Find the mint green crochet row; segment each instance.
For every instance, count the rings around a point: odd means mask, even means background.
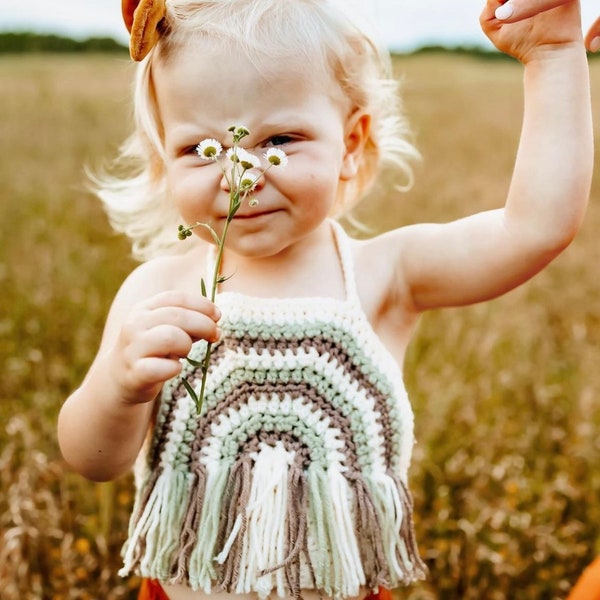
[[[266,342],[271,340],[275,342],[280,339],[297,342],[298,346],[306,338],[312,345],[314,339],[322,338],[332,342],[354,359],[355,364],[360,365],[363,373],[373,379],[373,383],[377,382],[381,371],[379,365],[374,365],[371,356],[365,352],[365,348],[357,343],[354,336],[348,331],[339,327],[340,324],[323,321],[318,321],[311,323],[288,324],[279,322],[270,323],[264,322],[258,324],[235,319],[230,315],[225,315],[221,320],[220,325],[225,336],[237,339],[245,337],[255,338]],[[241,330],[243,335],[239,336]]]
[[[277,371],[277,381],[285,390],[286,385],[302,382],[310,385],[326,403],[337,411],[347,420],[352,431],[352,440],[356,446],[356,452],[359,458],[361,466],[365,469],[372,468],[371,448],[374,444],[367,432],[363,412],[357,407],[351,405],[346,396],[335,389],[321,375],[308,367],[301,369]],[[238,371],[233,370],[218,388],[208,393],[205,399],[204,410],[212,410],[222,406],[227,411],[227,399],[232,397],[241,385],[247,383],[260,383],[260,377],[259,372],[242,369]],[[388,403],[388,408],[391,424],[391,434],[392,442],[399,452],[400,447],[402,426],[399,422],[399,415],[397,407]],[[304,402],[310,401],[307,397]]]
[[[225,459],[238,457],[240,453],[240,446],[250,439],[254,438],[258,432],[263,431],[268,432],[291,433],[306,446],[310,449],[312,462],[322,465],[323,470],[327,468],[327,450],[324,446],[324,441],[322,437],[296,415],[292,414],[282,415],[274,415],[262,413],[255,413],[233,430],[222,443],[221,456]]]

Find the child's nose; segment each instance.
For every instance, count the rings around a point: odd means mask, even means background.
[[[221,177],[220,183],[220,187],[223,191],[228,192],[230,191],[230,187],[228,177],[224,173]]]
[[[265,183],[265,177],[261,172],[255,171],[249,171],[249,173],[253,176],[254,185],[253,190],[258,190],[264,187]]]
[[[260,171],[253,169],[249,169],[239,176],[239,179],[236,183],[241,190],[257,190],[263,188],[265,184],[265,176]],[[223,191],[227,192],[231,192],[230,179],[231,174],[223,174],[220,181],[220,186]]]

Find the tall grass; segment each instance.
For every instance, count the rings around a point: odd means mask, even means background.
[[[432,571],[428,582],[397,592],[398,599],[551,599],[564,597],[575,578],[600,548],[599,458],[600,392],[600,261],[598,189],[596,185],[584,228],[575,243],[544,272],[516,291],[487,304],[426,314],[410,347],[405,374],[416,412],[418,444],[411,476],[420,547]],[[134,599],[137,580],[121,580],[116,574],[133,494],[129,476],[109,484],[90,484],[70,472],[61,461],[55,438],[55,419],[62,400],[80,381],[95,351],[111,297],[133,265],[126,242],[112,234],[98,204],[84,189],[83,165],[94,167],[113,154],[128,128],[129,63],[116,57],[23,56],[0,61],[0,285],[0,581],[1,599]],[[417,221],[443,221],[501,204],[506,193],[519,134],[521,109],[521,70],[517,64],[438,55],[399,58],[397,67],[423,159],[413,191],[398,197],[386,185],[363,206],[360,218],[375,230]],[[600,65],[592,64],[596,103],[600,111]]]

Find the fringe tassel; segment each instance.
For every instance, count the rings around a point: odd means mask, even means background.
[[[426,567],[419,557],[412,526],[412,501],[407,489],[399,477],[389,473],[372,480],[370,487],[373,491],[375,504],[380,515],[386,514],[388,521],[392,521],[389,526],[382,529],[383,543],[387,563],[390,569],[391,585],[395,586],[399,583],[408,583],[418,579],[423,579],[427,571]]]
[[[142,575],[149,575],[165,580],[169,578],[171,557],[179,548],[179,534],[185,514],[186,502],[189,492],[189,476],[182,472],[169,469],[159,475],[145,504],[141,503],[139,508],[140,514],[124,551],[124,565],[119,573],[124,577],[137,568]],[[138,555],[143,548],[143,556]]]
[[[249,454],[254,461],[252,472],[252,481],[245,508],[242,501],[246,498],[240,498],[241,510],[223,550],[217,557],[217,562],[224,564],[227,583],[236,593],[249,593],[256,590],[260,598],[266,598],[275,587],[279,596],[286,597],[285,574],[280,570],[273,572],[269,568],[283,562],[285,558],[286,544],[286,521],[288,498],[288,470],[294,459],[294,453],[286,451],[283,444],[279,442],[274,447],[261,443],[259,452]],[[241,543],[234,544],[231,537],[239,539]],[[231,511],[227,520],[231,522]]]
[[[197,540],[197,536],[206,490],[206,482],[207,478],[206,471],[203,465],[199,464],[194,473],[194,480],[190,487],[189,502],[186,510],[186,514],[181,533],[181,545],[179,550],[175,556],[171,569],[171,583],[178,584],[183,584],[187,583],[187,575],[189,571],[190,556]]]
[[[221,530],[217,542],[217,548],[223,548],[216,559],[218,563],[224,565],[218,581],[218,590],[232,591],[239,578],[242,541],[247,528],[247,520],[246,509],[250,492],[250,480],[252,467],[251,457],[246,455],[242,459],[237,461],[231,470],[223,504],[223,510],[221,514]]]
[[[308,468],[312,519],[311,535],[315,537],[318,544],[311,557],[314,568],[317,587],[330,596],[357,596],[361,587],[366,582],[355,533],[350,501],[351,493],[350,486],[340,470],[330,467],[326,471],[312,465]]]
[[[301,588],[310,586],[331,597],[350,597],[358,595],[362,585],[374,589],[379,586],[392,587],[424,578],[427,570],[419,556],[412,525],[412,498],[400,477],[392,473],[361,475],[330,464],[326,469],[314,461],[305,471],[295,451],[286,449],[281,441],[272,446],[262,442],[257,452],[246,453],[230,466],[219,460],[200,465],[193,475],[171,469],[163,471],[138,503],[129,541],[124,549],[124,565],[119,574],[127,575],[133,572],[173,583],[183,583],[208,594],[220,591],[245,594],[256,592],[262,600],[274,592],[281,598],[301,599]]]
[[[132,541],[137,526],[147,504],[151,491],[159,475],[158,471],[145,480],[148,487],[144,488],[146,492],[140,497],[136,497],[135,503],[129,523],[127,540],[121,550],[121,556],[124,561],[124,565],[119,571],[120,576],[128,576],[132,572],[135,565],[139,564],[143,552],[143,548],[135,545]]]
[[[362,562],[365,572],[370,574],[366,582],[368,588],[374,589],[380,586],[389,587],[389,570],[385,555],[381,527],[381,522],[371,493],[363,477],[357,473],[351,480],[354,493],[355,505],[356,532],[361,553]]]
[[[217,577],[214,561],[216,543],[219,531],[221,508],[229,473],[226,465],[214,465],[212,469],[207,469],[207,476],[201,515],[197,530],[197,538],[189,559],[189,585],[194,589],[203,589],[207,595],[211,593],[212,583]]]
[[[428,569],[426,565],[422,560],[419,553],[413,523],[413,507],[414,505],[412,497],[405,483],[396,475],[392,475],[399,493],[404,513],[401,529],[401,536],[404,541],[409,560],[413,566],[413,571],[410,575],[412,581],[415,577],[419,579],[425,579],[427,575]]]
[[[282,568],[284,569],[288,589],[295,600],[301,599],[301,553],[308,561],[307,534],[308,488],[302,467],[295,463],[289,470],[287,485],[289,492],[286,514],[287,532],[286,558],[282,563],[261,572],[260,575],[264,575]],[[307,565],[311,574],[314,580],[312,565]]]

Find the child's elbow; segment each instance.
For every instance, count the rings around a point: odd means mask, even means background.
[[[112,481],[127,473],[132,469],[134,461],[126,461],[115,456],[107,456],[105,451],[99,447],[94,448],[92,440],[82,446],[79,436],[69,434],[59,426],[58,435],[58,444],[64,462],[70,470],[93,482],[103,482]]]
[[[573,215],[563,220],[548,237],[547,244],[549,245],[549,249],[557,255],[564,251],[576,238],[581,228],[583,220],[583,214],[579,215]]]
[[[67,452],[62,451],[62,455],[65,462],[70,469],[84,478],[92,482],[99,483],[113,481],[130,472],[132,465],[116,465],[108,463],[100,456],[95,459],[70,456]]]
[[[581,227],[581,219],[576,219],[568,220],[568,219],[557,225],[556,224],[545,231],[536,231],[531,237],[531,242],[534,254],[538,254],[543,258],[543,262],[547,264],[562,253],[575,239]]]

